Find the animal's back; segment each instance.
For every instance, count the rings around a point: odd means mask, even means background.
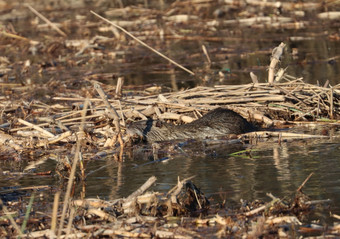
[[[251,124],[241,116],[235,112],[231,110],[222,108],[218,108],[211,111],[202,117],[188,124],[178,126],[178,129],[181,130],[190,132],[194,137],[192,138],[205,138],[209,137],[225,135],[234,134],[241,134],[252,131],[254,130],[254,126]]]
[[[202,117],[190,123],[182,125],[177,125],[168,124],[163,122],[150,120],[133,123],[128,129],[129,134],[141,137],[145,140],[150,142],[192,138],[195,139],[202,139],[219,136],[234,134],[240,134],[252,131],[256,128],[237,113],[231,110],[222,108],[218,108],[211,111]]]

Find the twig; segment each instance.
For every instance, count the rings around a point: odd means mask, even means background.
[[[169,61],[173,64],[185,71],[191,74],[191,75],[195,75],[196,74],[185,67],[176,62],[148,45],[139,39],[123,28],[103,17],[93,11],[89,11],[93,14],[104,21],[112,25],[122,31],[129,36],[135,40],[139,43],[155,53]]]
[[[74,114],[69,114],[69,115],[61,117],[59,118],[64,118],[59,122],[66,123],[76,121],[77,121],[83,118],[81,117],[77,117],[68,119],[63,119],[65,118],[70,117]],[[30,126],[24,127],[20,127],[12,129],[10,129],[10,132],[15,132],[21,130],[25,130],[31,128],[32,128],[32,124],[28,125]],[[84,118],[86,119],[90,119],[103,116],[102,114],[96,114],[94,115],[89,115]],[[39,127],[46,126],[50,125],[50,123],[41,123],[43,124],[34,125]],[[103,101],[100,99],[98,99],[98,101]],[[60,119],[56,119],[57,122]],[[84,101],[85,99],[85,98],[81,100]],[[79,114],[77,113],[79,112],[75,113],[75,114]]]
[[[195,189],[193,189],[193,190],[195,197],[200,209],[202,209],[202,208],[201,204],[199,200]]]
[[[1,36],[1,34],[3,35],[7,37],[8,37],[21,40],[28,41],[30,44],[35,45],[39,44],[39,42],[37,41],[31,40],[27,38],[21,36],[6,32],[7,31],[2,30],[0,33]],[[14,84],[11,84],[11,86],[14,86]],[[20,83],[19,85],[21,85]]]
[[[257,208],[245,213],[245,216],[251,216],[260,212],[264,210],[268,207],[269,207],[267,203],[266,205],[264,205],[260,207]]]
[[[100,217],[103,220],[107,220],[111,222],[114,222],[118,220],[113,216],[107,213],[100,209],[97,209],[91,208],[89,209],[88,210],[88,214],[95,214],[95,215]]]
[[[300,186],[297,190],[297,192],[300,192],[304,186],[310,178],[314,173],[314,172],[310,173],[309,175]]]
[[[146,191],[152,184],[156,182],[157,178],[154,176],[151,177],[138,189],[127,197],[126,200],[127,201],[131,200],[131,199],[136,197],[140,195]]]
[[[340,220],[340,215],[335,214],[331,214],[332,217],[338,219],[336,220]]]
[[[98,83],[94,83],[94,88],[95,88],[102,99],[106,107],[109,112],[108,116],[112,119],[113,119],[115,126],[116,134],[114,138],[110,140],[111,141],[107,144],[104,145],[107,146],[113,146],[116,142],[118,140],[120,147],[119,160],[121,160],[123,155],[124,144],[121,133],[120,125],[120,121],[119,116],[117,112],[114,107],[110,104],[105,93]]]
[[[55,135],[44,129],[38,126],[26,121],[22,119],[18,118],[18,122],[20,122],[20,123],[35,129],[36,130],[40,132],[46,136],[49,137],[55,137]]]
[[[149,162],[134,166],[133,169],[141,167],[148,165],[157,163],[161,162],[165,162],[169,160],[169,157],[165,157],[151,161],[149,161]]]
[[[283,217],[268,218],[266,221],[267,224],[279,224],[284,222],[287,223],[298,225],[302,225],[302,224],[298,219],[297,217],[293,216],[281,216]]]
[[[102,170],[102,169],[112,165],[114,165],[112,164],[116,162],[114,161],[113,161],[109,163],[98,168],[97,168],[94,170],[86,174],[85,177],[86,178],[90,175],[98,171]]]
[[[256,132],[252,132],[243,134],[245,136],[256,138],[262,138],[275,137],[279,137],[279,136],[285,138],[285,137],[290,138],[326,138],[329,136],[320,135],[316,135],[299,133],[281,132],[263,131],[254,131]],[[281,133],[281,136],[280,135]]]
[[[119,116],[117,112],[114,107],[110,104],[105,93],[98,83],[94,83],[94,87],[97,91],[100,96],[106,107],[109,112],[108,116],[112,119],[114,120],[115,125],[117,134],[118,134],[120,133],[120,129]]]
[[[44,21],[55,30],[61,35],[65,37],[67,36],[63,31],[58,28],[55,24],[50,21],[45,17],[33,8],[30,4],[26,4],[27,7],[35,14]]]
[[[180,182],[178,178],[178,184],[168,191],[167,196],[171,194],[175,196],[177,196],[180,192],[181,188],[183,187],[184,183],[190,180],[196,176],[191,176],[187,178],[186,178],[181,181]]]
[[[330,203],[333,201],[330,199],[324,199],[322,200],[313,200],[305,202],[306,205],[323,204],[321,203]]]
[[[265,204],[265,205],[262,206],[252,210],[243,214],[246,216],[251,216],[260,212],[270,207],[276,203],[280,202],[281,200],[278,198],[273,199],[271,202]]]
[[[71,131],[67,131],[57,136],[53,136],[55,137],[50,138],[46,141],[40,142],[37,144],[37,147],[39,147],[49,144],[54,144],[66,138],[67,138],[72,135],[72,132]]]

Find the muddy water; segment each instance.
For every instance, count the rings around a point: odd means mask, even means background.
[[[11,47],[4,47],[0,49],[0,53],[8,58],[10,62],[14,64],[13,69],[21,71],[24,60],[30,60],[32,65],[28,76],[33,82],[38,83],[46,82],[52,79],[64,81],[71,79],[82,79],[95,75],[94,79],[115,85],[117,76],[125,76],[125,85],[133,85],[154,84],[163,86],[167,89],[174,91],[202,84],[214,85],[219,84],[237,84],[250,82],[249,72],[254,72],[259,78],[259,82],[265,82],[272,49],[282,42],[287,44],[286,50],[283,56],[280,67],[287,68],[287,73],[297,77],[302,77],[306,82],[323,84],[328,80],[332,86],[339,83],[340,55],[340,47],[338,36],[338,22],[323,22],[318,19],[315,12],[311,13],[304,18],[297,19],[297,22],[307,20],[308,24],[302,29],[255,28],[232,25],[218,27],[213,31],[209,29],[205,32],[200,32],[193,26],[187,25],[171,26],[166,25],[145,26],[139,29],[128,29],[145,39],[146,43],[188,68],[196,73],[196,77],[191,76],[149,50],[139,45],[129,38],[118,43],[111,32],[98,32],[96,27],[80,28],[85,23],[79,22],[73,26],[65,26],[68,31],[67,41],[88,40],[97,35],[103,35],[112,39],[106,43],[99,43],[97,48],[92,52],[88,51],[78,55],[80,49],[68,46],[57,37],[50,36],[50,41],[43,41],[47,33],[31,24],[35,18],[26,8],[19,8],[20,18],[4,18],[3,25],[12,24],[18,34],[33,40],[38,40],[44,43],[34,48],[17,41],[17,48]],[[88,21],[98,23],[98,19],[91,18],[88,9],[100,9],[95,5],[89,5],[86,9],[75,6],[70,11],[60,11],[61,7],[53,14],[45,9],[43,13],[62,22],[77,14],[83,17]],[[183,38],[174,38],[173,30],[180,32],[190,30],[191,34],[182,34]],[[9,73],[8,78],[16,82],[21,82],[14,70]],[[209,54],[212,64],[207,64],[207,59],[202,50],[203,44]],[[168,33],[163,40],[156,34],[161,29]],[[202,13],[209,20],[213,20],[214,16],[210,13],[206,16]],[[152,31],[153,35],[144,35],[142,31]],[[204,36],[211,36],[216,40],[205,40]],[[211,5],[211,13],[219,6]],[[6,38],[2,44],[7,45],[10,41]],[[56,49],[47,53],[45,48]],[[225,19],[233,19],[232,15],[227,15]],[[69,67],[66,59],[73,63]],[[126,6],[133,3],[126,2]],[[55,67],[61,68],[59,70],[53,69]],[[209,82],[202,82],[203,78]]]
[[[174,42],[170,41],[168,47],[172,49],[157,47],[157,49],[196,73],[193,77],[186,72],[170,64],[165,60],[143,48],[130,57],[126,57],[125,61],[131,61],[131,64],[118,64],[114,61],[103,62],[99,64],[78,66],[61,76],[61,80],[69,78],[84,77],[85,72],[91,74],[97,74],[101,76],[100,81],[115,85],[117,76],[124,76],[126,86],[151,84],[163,87],[163,91],[176,91],[201,85],[207,85],[212,86],[220,84],[246,84],[251,82],[250,72],[256,74],[260,82],[266,82],[268,77],[268,66],[270,62],[271,51],[282,42],[287,44],[286,50],[278,67],[286,68],[286,73],[296,77],[302,77],[305,82],[323,85],[328,81],[332,85],[339,84],[340,68],[340,62],[338,58],[340,54],[340,44],[336,41],[329,40],[327,36],[307,37],[289,37],[290,31],[281,34],[263,33],[260,39],[252,38],[253,32],[244,30],[241,36],[234,40],[227,40],[219,42],[183,41]],[[212,64],[208,64],[202,50],[202,45],[205,45],[210,53]],[[53,75],[45,74],[44,79],[50,79]]]
[[[246,146],[237,144],[212,146],[203,146],[203,152],[197,150],[197,144],[193,150],[190,145],[183,147],[183,151],[188,153],[179,153],[166,162],[147,164],[151,162],[147,155],[139,154],[133,158],[127,158],[123,164],[111,163],[111,159],[93,162],[89,165],[88,170],[95,169],[101,165],[110,164],[107,168],[90,175],[87,181],[88,196],[94,197],[98,196],[112,199],[127,196],[136,189],[136,185],[140,185],[153,175],[158,178],[157,184],[153,189],[159,191],[166,192],[176,184],[178,176],[182,179],[195,175],[194,182],[207,196],[212,197],[217,201],[222,201],[226,199],[229,205],[234,205],[242,199],[249,200],[262,199],[267,201],[271,200],[265,194],[270,192],[279,197],[291,197],[295,191],[310,173],[314,171],[314,174],[302,190],[313,200],[322,199],[332,199],[332,213],[340,213],[340,139],[335,140],[296,140],[292,142],[279,143],[260,143],[256,146]],[[229,155],[245,148],[252,148],[251,156],[245,155],[233,156]]]
[[[132,84],[140,82],[165,86],[175,91],[182,88],[191,87],[201,84],[207,84],[212,86],[218,84],[244,84],[252,82],[249,75],[252,72],[257,75],[260,82],[266,82],[268,75],[267,69],[270,61],[271,50],[278,45],[281,41],[287,44],[286,51],[282,59],[280,66],[286,69],[287,74],[303,78],[304,82],[323,85],[327,80],[333,85],[339,84],[340,68],[340,64],[338,57],[340,54],[340,44],[336,41],[331,41],[325,35],[314,37],[299,37],[300,35],[293,32],[286,32],[277,34],[262,32],[261,38],[253,38],[253,31],[244,30],[241,37],[235,40],[228,40],[216,43],[189,42],[185,41],[171,44],[173,52],[171,54],[174,59],[179,59],[180,63],[191,69],[196,73],[196,77],[192,77],[186,73],[171,66],[167,66],[166,62],[156,56],[149,56],[158,62],[149,64],[148,61],[143,61],[148,65],[137,66],[131,73],[129,69],[119,72],[125,76],[127,84]],[[209,67],[201,50],[202,44],[204,44],[210,52],[210,56],[213,63]],[[200,56],[189,60],[190,64],[183,60],[186,54]],[[158,72],[161,68],[166,69],[170,67],[176,69],[171,75],[169,71],[163,72]],[[204,77],[208,82],[201,81]],[[219,74],[223,72],[223,77]]]
[[[330,205],[332,213],[340,214],[340,138],[323,140],[296,140],[289,142],[260,142],[250,145],[244,145],[239,143],[208,146],[204,143],[192,142],[172,152],[167,161],[159,162],[152,161],[150,147],[145,145],[137,147],[132,153],[125,155],[125,161],[121,163],[115,162],[112,157],[87,162],[86,171],[88,175],[86,181],[86,197],[97,197],[105,199],[115,199],[127,196],[133,192],[151,176],[157,176],[157,183],[152,189],[156,191],[167,192],[176,184],[179,176],[181,179],[196,175],[193,182],[210,198],[217,202],[226,201],[228,207],[238,207],[241,199],[250,200],[261,199],[265,201],[271,201],[265,194],[270,193],[281,198],[291,198],[296,190],[311,172],[315,172],[302,190],[309,196],[311,200],[328,199],[332,200]],[[7,176],[0,178],[0,186],[2,191],[11,187],[47,186],[53,188],[60,188],[60,181],[58,177],[48,176],[31,176],[13,177],[9,180]],[[49,159],[35,168],[37,172],[45,172],[51,169],[54,173],[56,164],[54,160]],[[317,210],[317,218],[323,220],[331,220],[328,214],[322,210]],[[231,154],[245,149],[252,149],[250,154],[233,155]],[[12,200],[17,199],[18,193],[13,195],[6,195]],[[49,189],[43,189],[42,194],[49,195]],[[83,185],[79,184],[76,191],[81,191]],[[3,170],[7,167],[3,165]],[[7,165],[12,170],[11,166]]]

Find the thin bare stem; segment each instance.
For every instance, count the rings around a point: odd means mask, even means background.
[[[60,195],[60,191],[59,191],[55,194],[54,198],[53,209],[52,213],[51,230],[53,233],[54,234],[56,229],[57,221],[57,217],[59,201]]]
[[[122,31],[129,36],[135,40],[139,43],[155,53],[164,58],[173,64],[185,71],[191,74],[191,75],[195,75],[196,74],[185,67],[176,62],[148,45],[139,39],[123,28],[105,18],[101,16],[93,11],[89,11],[93,14],[104,21],[112,25]]]
[[[38,126],[24,120],[19,118],[18,121],[20,123],[30,127],[40,132],[46,136],[49,137],[54,137],[55,135],[44,129]]]
[[[61,218],[59,225],[58,234],[57,238],[61,238],[60,237],[63,229],[65,217],[66,215],[66,211],[68,207],[69,201],[70,196],[72,187],[74,181],[76,168],[79,159],[80,151],[80,140],[77,140],[77,144],[76,151],[72,166],[69,179],[68,182],[67,189],[65,194],[65,198],[63,204],[63,208]]]
[[[94,87],[102,99],[106,107],[109,112],[108,116],[112,119],[113,119],[116,127],[116,131],[118,135],[120,132],[119,116],[116,110],[109,102],[107,98],[107,96],[103,90],[98,83],[94,83]]]
[[[314,173],[314,172],[310,173],[309,175],[300,186],[297,190],[298,192],[301,191],[304,186],[310,178]]]
[[[74,218],[75,210],[72,206],[70,213],[68,224],[67,226],[65,238],[68,238],[71,232],[72,223]]]
[[[66,211],[68,207],[72,186],[74,181],[77,164],[79,160],[80,156],[80,149],[82,138],[81,136],[79,139],[77,137],[77,141],[76,150],[69,178],[64,200],[62,213],[58,231],[57,238],[60,238],[63,229],[65,217],[66,215]],[[83,132],[84,128],[84,124],[85,122],[84,117],[86,113],[88,105],[89,100],[87,99],[86,99],[83,110],[82,114],[83,118],[81,122],[80,128],[80,132]]]
[[[51,27],[55,30],[61,35],[65,37],[67,36],[63,31],[58,28],[55,24],[50,21],[36,10],[29,4],[26,4],[27,7],[35,14],[44,21]]]
[[[37,41],[31,40],[27,38],[17,35],[10,33],[7,32],[3,30],[3,31],[0,32],[0,35],[5,35],[3,36],[8,37],[20,40],[26,41],[33,45],[36,45],[40,43]]]
[[[21,231],[23,234],[26,228],[29,217],[30,216],[30,212],[32,208],[33,203],[35,196],[35,192],[33,192],[30,198],[29,204],[28,204],[25,215],[23,223],[21,227]]]

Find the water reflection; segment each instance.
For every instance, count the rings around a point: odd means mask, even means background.
[[[185,88],[203,84],[211,85],[222,84],[245,84],[251,82],[249,74],[253,71],[258,77],[260,82],[266,82],[268,73],[267,70],[270,60],[271,50],[275,47],[282,41],[287,44],[286,51],[283,56],[281,63],[282,68],[287,68],[286,72],[291,75],[303,78],[305,82],[316,84],[319,82],[322,86],[328,80],[332,86],[339,83],[340,68],[340,64],[338,59],[340,55],[340,45],[336,42],[329,40],[326,36],[316,37],[305,40],[287,40],[286,32],[276,39],[270,34],[264,34],[261,39],[252,38],[246,42],[238,41],[230,41],[215,43],[204,43],[210,53],[212,64],[208,67],[204,54],[202,52],[202,42],[190,42],[190,44],[184,41],[177,42],[171,49],[177,49],[170,55],[175,59],[183,59],[179,61],[190,69],[196,72],[197,76],[195,77],[190,76],[184,72],[178,70],[160,60],[157,64],[153,63],[154,57],[150,56],[153,60],[145,60],[142,65],[132,67],[134,72],[130,72],[131,67],[128,69],[120,68],[118,74],[125,75],[127,85],[150,84],[155,84],[160,85],[175,91]],[[185,61],[183,57],[190,58]],[[247,33],[243,32],[246,39]],[[116,84],[113,79],[112,84]]]
[[[152,189],[156,191],[167,192],[177,183],[178,177],[182,179],[195,175],[193,182],[209,197],[221,202],[225,199],[228,205],[237,205],[240,199],[249,200],[261,199],[270,200],[265,194],[270,192],[274,195],[281,198],[286,197],[290,198],[311,172],[315,172],[302,190],[313,200],[322,199],[332,199],[332,213],[340,214],[340,139],[335,138],[326,140],[296,140],[278,143],[274,141],[264,142],[252,142],[251,146],[239,143],[218,145],[209,145],[199,142],[194,142],[182,147],[182,150],[172,150],[171,160],[155,163],[151,160],[152,153],[150,147],[146,145],[136,147],[132,154],[126,154],[125,162],[117,162],[110,156],[101,160],[93,160],[88,162],[86,168],[87,178],[85,183],[86,188],[85,197],[98,197],[112,200],[127,196],[133,192],[151,176],[157,176],[157,183]],[[62,184],[58,177],[50,176],[24,175],[20,177],[15,176],[10,180],[5,176],[0,177],[0,186],[6,188],[15,186],[19,188],[27,186],[47,186],[53,188],[60,188]],[[53,160],[49,159],[35,169],[39,172],[54,171],[57,163]],[[251,152],[236,155],[232,153],[241,151],[246,149]],[[82,185],[78,183],[76,196],[82,189]],[[10,165],[2,165],[3,170],[10,169]]]
[[[178,176],[182,179],[195,175],[194,182],[202,191],[220,201],[226,196],[228,202],[233,204],[241,199],[251,200],[258,199],[270,200],[265,195],[270,192],[279,197],[292,196],[300,185],[311,172],[315,173],[302,190],[313,199],[332,199],[334,203],[333,213],[340,213],[340,157],[340,140],[334,140],[323,141],[317,140],[313,141],[296,140],[292,142],[284,142],[280,144],[273,142],[264,142],[251,146],[252,150],[250,157],[240,157],[230,156],[230,153],[251,147],[247,145],[226,145],[215,147],[207,147],[202,145],[204,154],[197,153],[193,150],[186,150],[186,154],[176,154],[171,160],[162,163],[144,164],[150,161],[148,154],[143,157],[140,152],[137,157],[127,158],[124,163],[112,163],[112,159],[91,162],[86,170],[92,170],[104,164],[110,164],[107,168],[90,176],[87,180],[87,197],[93,197],[97,196],[112,199],[127,196],[134,191],[150,177],[154,175],[158,179],[154,190],[166,192],[176,184]],[[137,168],[136,165],[143,165]]]

